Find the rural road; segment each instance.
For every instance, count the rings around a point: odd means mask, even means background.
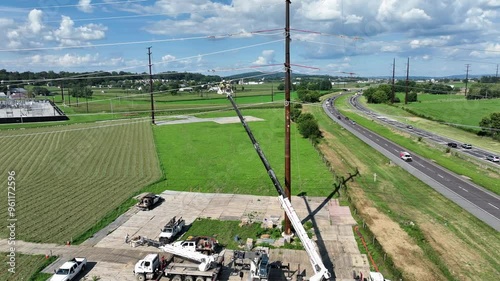
[[[371,118],[376,119],[398,129],[414,135],[420,136],[443,146],[447,146],[448,143],[453,142],[458,144],[458,147],[454,149],[466,154],[493,165],[500,165],[500,162],[491,162],[486,160],[486,155],[495,155],[495,152],[489,151],[475,147],[471,149],[461,149],[461,143],[455,140],[440,136],[424,130],[417,128],[407,128],[408,125],[386,117],[377,113],[372,111],[364,106],[358,101],[359,95],[354,95],[349,98],[349,103],[355,108],[359,111]]]
[[[323,104],[323,109],[330,118],[352,133],[366,143],[386,156],[394,163],[400,166],[419,179],[487,224],[498,231],[500,231],[500,196],[497,195],[467,180],[460,176],[437,165],[426,159],[421,157],[394,143],[348,120],[339,113],[334,107],[335,97],[326,100]],[[405,162],[399,158],[400,151],[407,151],[411,153],[413,157],[413,162]]]

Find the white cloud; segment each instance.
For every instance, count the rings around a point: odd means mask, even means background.
[[[93,10],[93,6],[91,4],[91,0],[80,0],[78,4],[78,9],[86,13],[91,13]]]
[[[273,64],[275,61],[275,51],[273,50],[264,50],[263,52],[262,50],[262,55],[257,58],[257,60],[252,63],[255,65],[260,65]]]
[[[62,16],[61,22],[59,27],[57,30],[53,31],[54,39],[59,42],[63,46],[76,46],[85,44],[87,40],[88,41],[103,39],[105,36],[105,32],[107,29],[107,27],[101,25],[93,24],[88,24],[83,26],[75,27],[74,22],[70,17],[66,16]]]
[[[380,51],[385,52],[397,52],[401,51],[401,47],[396,45],[386,45],[381,47]]]
[[[357,24],[362,22],[363,18],[364,17],[359,16],[352,14],[354,15],[347,15],[345,20],[345,24]]]
[[[31,11],[30,12],[28,16],[28,24],[27,24],[29,28],[34,34],[38,34],[43,28],[44,27],[42,21],[43,12],[40,10],[35,9]]]
[[[168,55],[170,54],[163,56],[162,58],[162,62],[168,62],[176,60],[176,57],[172,55]]]
[[[476,57],[479,58],[492,58],[494,57],[499,58],[500,56],[500,44],[498,43],[487,43],[482,50],[477,50],[470,52],[470,56]]]
[[[431,18],[432,17],[428,16],[424,10],[415,8],[412,8],[412,9],[402,14],[402,20],[405,21],[413,22],[421,20],[430,20]]]

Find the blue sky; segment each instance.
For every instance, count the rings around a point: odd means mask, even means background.
[[[224,76],[251,71],[283,72],[284,48],[285,0],[128,0],[29,0],[3,0],[0,5],[0,57],[3,68],[9,71],[115,71],[148,72],[147,47],[151,47],[154,73],[167,71],[194,72]],[[410,75],[441,76],[465,73],[466,64],[470,64],[470,74],[495,74],[500,58],[500,0],[445,0],[439,1],[417,0],[398,1],[393,0],[297,0],[291,3],[291,59],[293,73],[322,74],[347,76],[346,71],[361,76],[387,76],[392,74],[392,60],[396,58],[396,75],[406,75],[406,58],[410,57]]]

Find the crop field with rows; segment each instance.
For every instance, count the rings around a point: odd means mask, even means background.
[[[0,153],[0,170],[3,176],[2,181],[7,187],[8,171],[15,171],[15,197],[16,239],[34,242],[52,243],[64,243],[72,240],[81,235],[97,223],[107,214],[111,212],[146,186],[159,179],[162,175],[159,165],[150,124],[141,118],[133,120],[108,122],[6,131],[2,131],[0,138],[2,145]],[[4,225],[0,230],[0,238],[6,238],[9,233]],[[7,210],[7,200],[0,200],[0,210]],[[7,221],[7,211],[2,211],[3,226]]]

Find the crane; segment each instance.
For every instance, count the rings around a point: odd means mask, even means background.
[[[226,94],[226,96],[231,103],[248,135],[268,174],[278,194],[278,198],[281,205],[290,220],[295,231],[306,251],[309,257],[313,269],[315,273],[309,280],[312,281],[317,281],[328,280],[331,278],[331,274],[325,266],[319,254],[316,250],[314,243],[308,236],[301,222],[285,192],[274,171],[271,167],[261,148],[241,113],[232,96],[232,88],[223,81],[219,86],[218,94]]]

